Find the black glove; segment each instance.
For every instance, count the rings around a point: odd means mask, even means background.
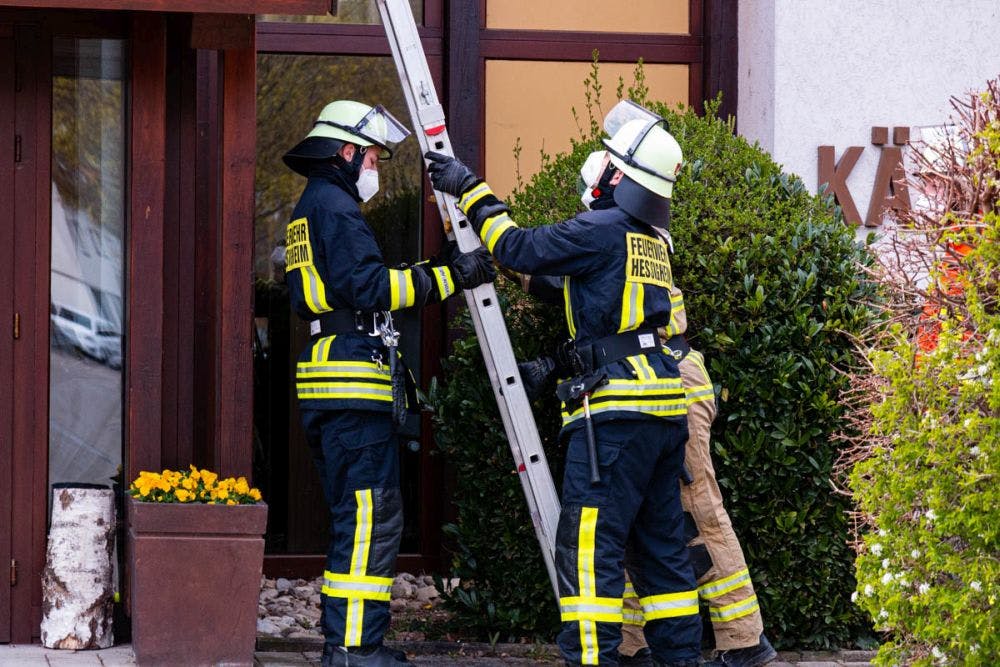
[[[552,358],[544,356],[531,361],[517,363],[526,395],[530,400],[534,400],[550,387],[555,374],[556,364]]]
[[[429,151],[423,156],[431,162],[427,167],[431,182],[435,190],[459,197],[474,186],[480,179],[465,165],[457,159],[437,152]]]
[[[491,256],[485,248],[481,246],[468,253],[456,252],[453,256],[449,265],[452,276],[458,289],[471,289],[477,286],[493,281],[496,277],[496,273]]]
[[[454,240],[446,240],[437,253],[427,260],[427,265],[432,267],[447,266],[457,253],[457,242]]]

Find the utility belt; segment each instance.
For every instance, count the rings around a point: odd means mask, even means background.
[[[415,385],[411,375],[398,355],[399,332],[395,329],[391,313],[387,311],[370,312],[359,310],[339,310],[321,314],[317,319],[310,321],[310,331],[312,340],[327,336],[346,334],[364,335],[379,339],[387,350],[392,394],[392,418],[397,427],[405,423],[408,414],[418,412],[419,406]],[[378,363],[380,369],[383,362],[381,353],[376,351],[371,359]]]
[[[311,320],[310,325],[311,340],[332,335],[351,334],[361,334],[373,337],[382,335],[381,327],[387,323],[387,317],[384,311],[369,312],[358,310],[337,310],[320,314],[317,319]]]
[[[659,332],[656,327],[645,327],[633,331],[616,334],[599,339],[592,343],[575,346],[575,353],[569,352],[570,358],[577,355],[578,359],[573,361],[580,364],[579,368],[573,368],[580,374],[586,374],[602,367],[635,355],[664,351],[678,361],[684,358],[691,350],[682,334],[675,335],[664,344],[660,343]]]

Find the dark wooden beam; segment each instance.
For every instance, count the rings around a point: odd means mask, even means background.
[[[704,92],[704,99],[713,99],[718,93],[722,92],[722,103],[719,110],[720,117],[736,116],[738,97],[738,0],[704,0],[705,4]]]
[[[138,13],[131,16],[132,47],[131,52],[131,159],[127,262],[128,307],[125,390],[127,411],[125,432],[128,451],[127,483],[142,470],[158,470],[161,461],[163,353],[164,225],[166,98],[166,21],[164,15]]]
[[[484,67],[480,41],[481,27],[485,19],[480,2],[457,3],[453,1],[448,6],[449,14],[447,22],[447,52],[445,64],[447,84],[442,98],[446,101],[448,133],[457,157],[482,173],[484,169],[484,142],[485,82],[482,73]]]
[[[196,242],[193,254],[193,340],[193,405],[192,410],[193,462],[199,466],[214,467],[217,372],[218,307],[219,297],[217,288],[219,219],[219,139],[220,53],[215,51],[198,51],[197,57],[196,101],[197,131],[193,170],[195,176],[195,200],[194,221]]]
[[[230,0],[4,0],[4,6],[28,8],[124,10],[163,12],[254,14],[317,15],[327,13],[330,6],[329,0],[244,0],[237,2]]]
[[[256,52],[252,43],[248,48],[226,50],[223,55],[221,176],[219,281],[220,315],[218,344],[219,368],[216,417],[215,462],[220,474],[250,476],[252,468],[253,384],[252,380],[253,364],[251,342],[253,315],[253,249],[256,112]]]
[[[302,23],[258,22],[256,26],[258,52],[313,54],[392,55],[383,27],[379,25],[354,25]],[[440,28],[417,27],[426,56],[442,55],[441,39],[442,32]]]
[[[703,56],[701,35],[682,35],[678,34],[658,35],[623,33],[585,32],[561,32],[529,30],[483,29],[480,39],[480,49],[483,57],[489,59],[583,61],[592,61],[593,51],[597,48],[601,62],[634,62],[640,57],[648,64],[664,64],[700,62]]]

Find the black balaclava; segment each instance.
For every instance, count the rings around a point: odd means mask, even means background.
[[[360,175],[361,168],[364,158],[364,154],[359,146],[350,162],[337,153],[329,162],[315,162],[309,170],[309,177],[316,177],[323,178],[340,187],[353,197],[358,203],[362,201],[357,188],[356,183]]]

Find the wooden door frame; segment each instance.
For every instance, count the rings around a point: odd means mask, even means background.
[[[44,560],[46,509],[48,437],[49,302],[50,202],[51,87],[44,84],[51,79],[51,49],[42,48],[49,41],[49,34],[36,15],[0,13],[0,22],[9,18],[14,24],[15,49],[18,56],[16,60],[18,91],[15,95],[15,131],[21,136],[21,159],[14,173],[14,223],[13,256],[23,259],[13,277],[13,306],[20,316],[20,335],[14,345],[12,386],[20,389],[12,406],[11,557],[18,563],[16,584],[10,589],[10,641],[26,643],[36,636],[41,614],[40,576]]]
[[[15,57],[14,24],[0,22],[0,109],[0,210],[13,210],[16,130],[14,108],[15,84]],[[12,500],[11,485],[13,476],[12,459],[13,435],[13,419],[5,418],[0,421],[0,565],[11,562],[12,522]],[[13,406],[13,368],[14,336],[3,334],[0,338],[0,406]],[[8,220],[0,226],[0,284],[10,284],[13,271],[14,224]],[[0,643],[11,641],[11,596],[13,587],[5,581],[0,584]],[[0,290],[0,321],[11,322],[16,312],[12,290]]]

